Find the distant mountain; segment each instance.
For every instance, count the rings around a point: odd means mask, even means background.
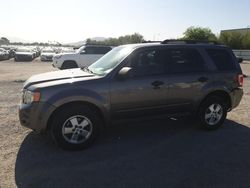
[[[18,37],[6,36],[6,39],[7,37],[9,41],[12,42],[16,42],[29,43],[33,41],[26,40]]]
[[[63,44],[63,45],[76,46],[81,46],[85,44],[86,42],[86,40],[83,41],[75,42]]]
[[[93,37],[95,38],[91,38],[91,40],[99,41],[103,41],[107,39],[108,38],[102,37]]]
[[[6,37],[11,43],[16,42],[27,43],[31,43],[35,41],[27,40],[23,39],[23,38],[8,36],[0,36],[1,37]],[[76,42],[68,43],[64,43],[66,44],[62,43],[65,45],[76,46],[78,47],[83,45],[85,44],[87,39],[84,39],[86,40]],[[91,39],[91,40],[102,41],[106,40],[108,38],[102,37],[94,37],[92,38]],[[54,42],[48,41],[51,43],[55,43],[55,40]],[[36,41],[34,42],[38,42],[40,41]]]
[[[66,45],[77,46],[81,46],[87,43],[86,42],[87,39],[83,40],[85,41],[81,41],[64,44]],[[108,38],[102,37],[94,37],[92,38],[91,39],[91,40],[102,41],[106,40]]]

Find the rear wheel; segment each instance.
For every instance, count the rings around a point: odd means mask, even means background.
[[[56,142],[58,146],[64,149],[69,150],[80,150],[86,148],[91,145],[96,138],[99,132],[100,128],[101,122],[100,118],[94,110],[86,106],[80,105],[71,105],[73,106],[68,106],[57,113],[54,118],[52,122],[52,126],[51,131],[52,135]]]
[[[71,61],[67,61],[63,62],[63,63],[61,67],[61,69],[65,69],[78,68],[77,64],[75,63],[77,62]]]
[[[199,120],[203,128],[210,130],[213,130],[218,128],[223,125],[227,115],[227,107],[226,103],[222,98],[214,96],[212,96],[205,100],[201,105],[199,112]]]

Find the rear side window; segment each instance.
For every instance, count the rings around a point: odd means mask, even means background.
[[[227,50],[221,49],[208,49],[206,50],[208,54],[211,58],[216,66],[218,70],[222,71],[226,71],[235,69],[235,63],[231,55]]]
[[[204,61],[202,57],[198,51],[194,49],[175,49],[171,50],[168,50],[168,58],[169,56],[168,63],[168,72],[171,73],[185,73],[200,72],[204,71]]]
[[[111,50],[111,47],[101,47],[97,49],[97,53],[100,54],[105,54]]]
[[[86,54],[105,54],[111,50],[111,47],[87,47],[84,49],[85,53]]]

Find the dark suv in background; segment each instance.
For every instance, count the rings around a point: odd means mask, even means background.
[[[82,149],[90,145],[97,136],[101,129],[115,120],[127,118],[136,118],[146,116],[168,115],[172,117],[186,115],[194,115],[203,127],[210,130],[218,128],[223,124],[228,112],[239,104],[243,94],[243,75],[239,64],[231,49],[213,43],[201,41],[177,41],[167,40],[160,43],[148,43],[127,45],[116,47],[89,67],[51,72],[33,76],[24,83],[22,103],[19,111],[20,121],[22,125],[37,131],[50,131],[60,147],[71,150]]]

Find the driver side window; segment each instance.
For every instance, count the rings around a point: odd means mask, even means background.
[[[151,75],[155,75],[164,74],[165,72],[165,67],[166,55],[164,52],[164,50],[144,50],[146,51],[141,51],[135,54],[133,58],[131,60],[131,66],[133,69],[133,76],[137,77]]]

